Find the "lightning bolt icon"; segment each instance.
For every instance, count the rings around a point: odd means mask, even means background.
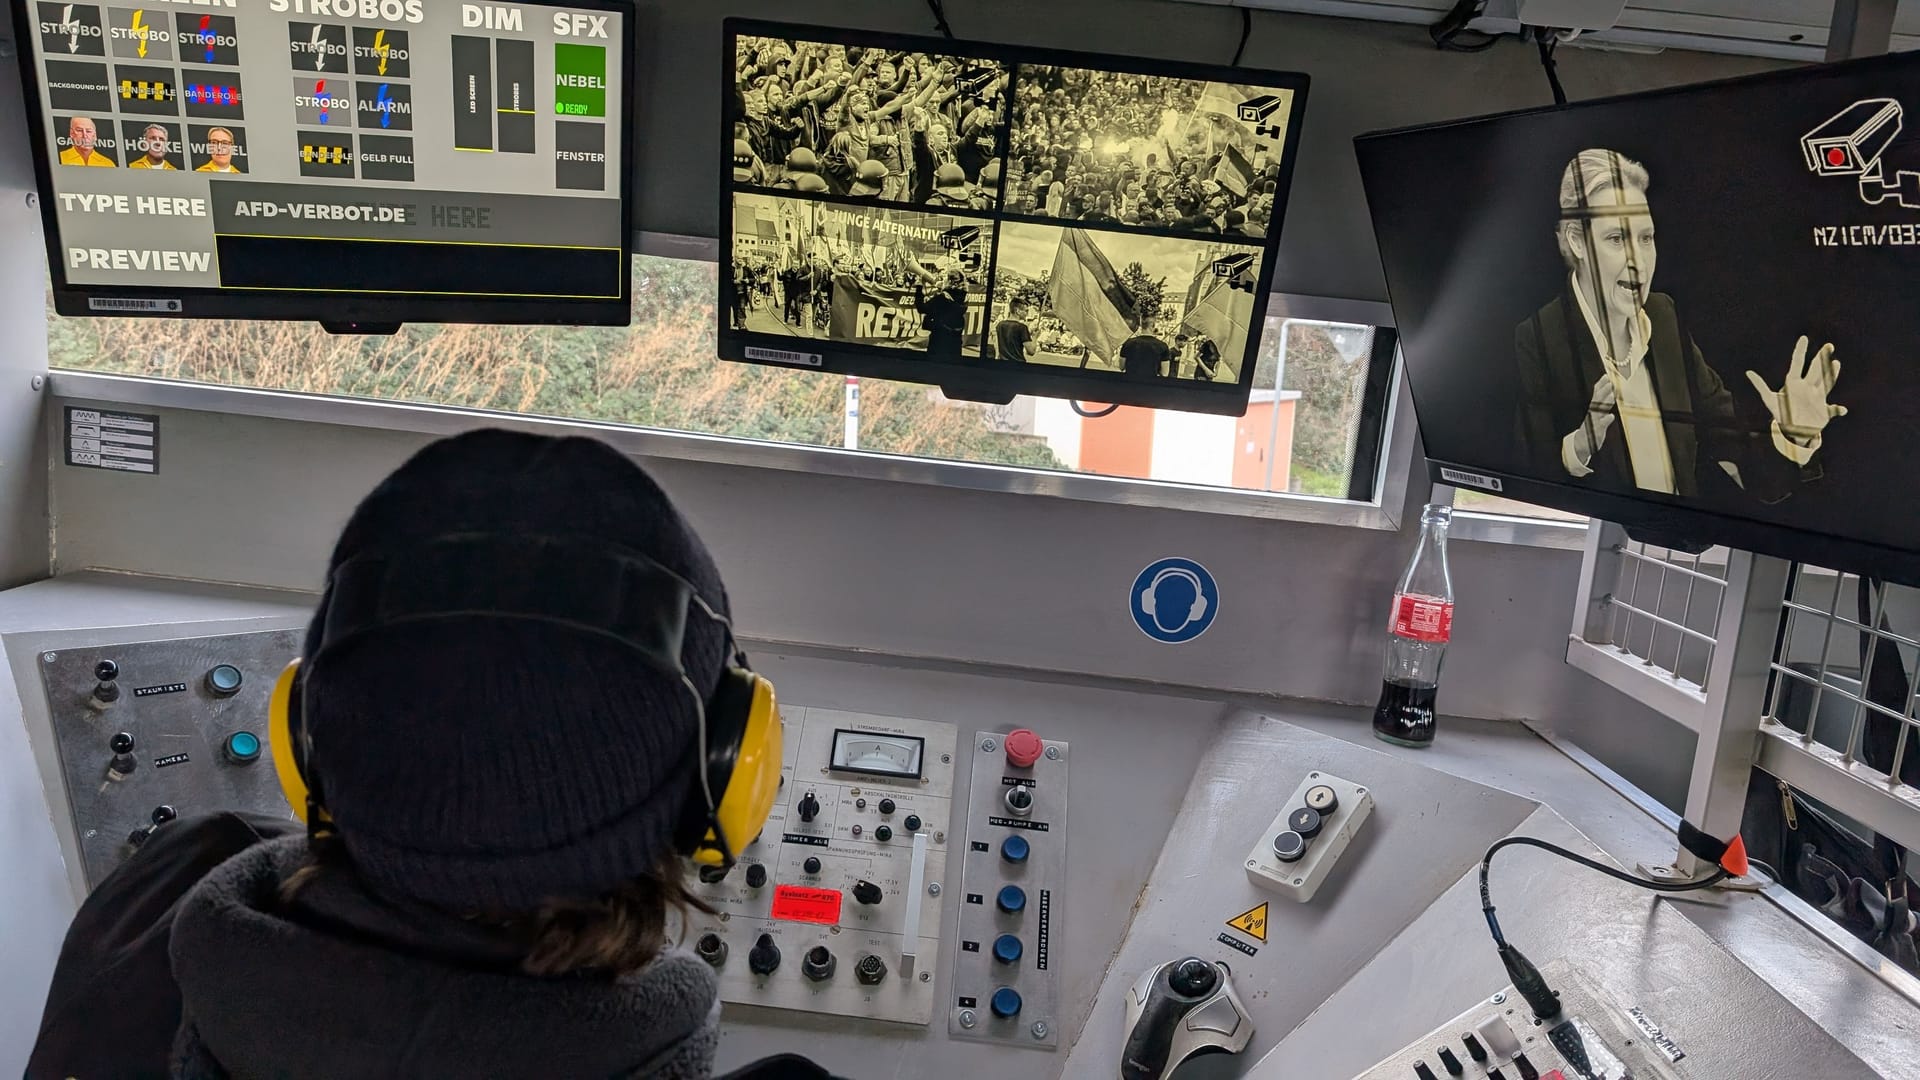
[[[145,58],[148,52],[148,45],[150,30],[144,23],[144,9],[136,9],[133,13],[131,23],[131,30],[138,40],[137,54],[141,58]]]
[[[378,74],[384,76],[387,72],[388,63],[391,47],[385,40],[386,30],[377,30],[374,42],[374,50],[379,59]]]
[[[62,24],[70,28],[70,53],[77,53],[80,46],[80,26],[74,19],[74,5],[68,4],[63,8]]]
[[[319,124],[325,125],[329,123],[329,109],[327,103],[328,99],[326,93],[327,80],[321,79],[316,82],[315,95],[320,102]]]
[[[381,127],[390,129],[392,116],[390,108],[390,88],[388,84],[381,84],[378,91],[376,104],[381,113]]]
[[[212,16],[202,16],[200,22],[198,36],[205,49],[205,61],[212,64],[216,58],[216,36],[212,29]]]
[[[324,70],[325,54],[322,38],[322,27],[316,24],[313,30],[311,40],[315,57],[315,70]]]

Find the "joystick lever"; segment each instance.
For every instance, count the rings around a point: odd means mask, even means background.
[[[1248,1046],[1255,1031],[1251,1017],[1233,989],[1227,964],[1189,957],[1162,964],[1142,974],[1127,994],[1127,1026],[1120,1067],[1121,1080],[1162,1080],[1190,1057],[1210,1053],[1239,1053]]]

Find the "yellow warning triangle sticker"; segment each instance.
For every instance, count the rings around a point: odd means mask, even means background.
[[[1227,921],[1226,925],[1250,936],[1262,943],[1267,942],[1267,925],[1270,903],[1264,902],[1259,905]]]

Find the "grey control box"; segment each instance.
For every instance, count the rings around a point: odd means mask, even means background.
[[[177,817],[236,808],[291,815],[277,781],[267,734],[268,705],[275,680],[296,654],[302,633],[293,629],[226,636],[104,644],[42,653],[38,665],[89,888],[96,885],[153,831]]]
[[[1068,745],[1023,729],[1007,734],[980,731],[971,740],[972,774],[959,897],[958,938],[948,1010],[951,1036],[1040,1049],[1058,1049],[1062,1015],[1053,945],[1059,934],[1056,920],[1062,909],[1067,870]]]
[[[1308,774],[1250,850],[1245,861],[1247,875],[1254,884],[1301,903],[1309,902],[1333,871],[1340,858],[1371,815],[1374,801],[1367,788],[1318,770]]]
[[[784,766],[776,805],[760,836],[741,851],[732,872],[692,875],[690,889],[718,914],[690,913],[684,942],[717,969],[723,1002],[926,1026],[934,1014],[956,759],[956,728],[941,722],[782,706]]]

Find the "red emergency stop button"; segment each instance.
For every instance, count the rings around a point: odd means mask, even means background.
[[[1044,750],[1043,743],[1037,734],[1029,729],[1019,729],[1009,733],[1004,742],[1007,760],[1012,766],[1022,768],[1030,767],[1040,758]]]

